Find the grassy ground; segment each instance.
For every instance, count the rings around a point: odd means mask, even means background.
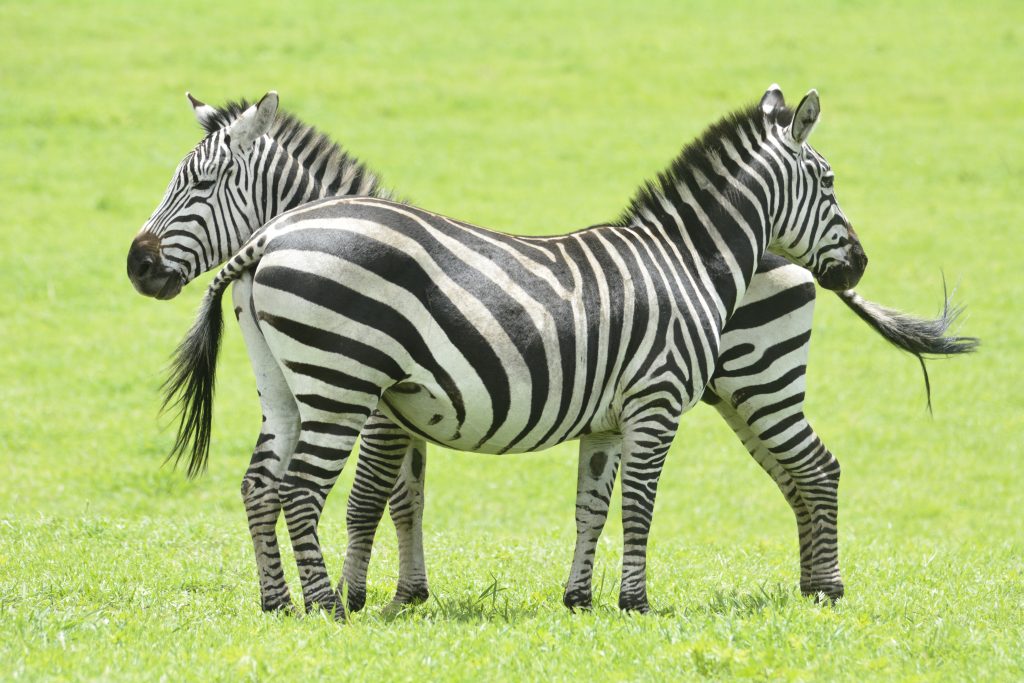
[[[427,3],[422,6],[250,3],[0,2],[0,343],[0,678],[218,680],[320,677],[378,680],[757,678],[804,680],[1020,680],[1024,675],[1022,374],[1020,189],[1024,183],[1024,8],[1018,2],[818,3],[813,13],[788,2],[728,3]],[[160,463],[172,437],[155,416],[163,365],[190,322],[200,285],[167,304],[138,297],[123,274],[128,242],[160,198],[173,167],[199,137],[183,96],[186,87],[210,102],[280,90],[283,106],[323,128],[382,171],[390,184],[428,208],[511,231],[553,233],[615,217],[633,190],[715,117],[755,98],[774,80],[794,98],[813,85],[821,91],[825,117],[813,140],[838,172],[838,191],[872,259],[861,293],[922,314],[937,310],[942,270],[971,308],[962,331],[984,337],[976,357],[932,364],[936,417],[927,417],[917,364],[891,350],[825,292],[817,309],[808,413],[843,464],[841,542],[848,597],[833,609],[815,606],[796,592],[796,540],[791,517],[781,497],[711,412],[700,408],[685,419],[661,486],[650,554],[651,616],[623,616],[615,609],[621,545],[617,507],[599,550],[596,610],[573,617],[559,603],[571,552],[574,461],[571,447],[503,460],[432,450],[428,472],[427,551],[434,599],[393,621],[380,616],[397,572],[393,533],[386,527],[372,567],[368,609],[343,627],[322,619],[262,615],[238,486],[260,418],[238,332],[229,330],[222,362],[211,472],[195,484]],[[332,574],[340,571],[350,467],[326,510],[322,533]]]

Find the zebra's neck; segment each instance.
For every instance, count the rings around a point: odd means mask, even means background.
[[[283,213],[310,201],[333,196],[368,196],[390,198],[392,193],[382,187],[375,173],[324,137],[323,141],[310,143],[302,138],[297,146],[294,139],[270,140],[263,154],[258,155],[256,168],[252,169],[254,204],[257,208],[257,224],[254,229]]]
[[[708,159],[708,164],[674,168],[671,175],[663,175],[657,185],[648,185],[632,205],[628,224],[667,244],[676,266],[708,304],[715,323],[720,327],[737,308],[767,246],[771,220],[771,201],[769,195],[748,170],[752,159],[738,156],[734,159]]]
[[[316,199],[333,196],[370,196],[393,199],[392,193],[381,186],[378,175],[326,135],[286,111],[279,111],[267,136],[258,146],[247,169],[248,177],[241,180],[240,191],[250,191],[252,197],[251,214],[242,219],[250,225],[243,225],[237,220],[229,221],[243,241],[262,225],[284,212]],[[225,104],[205,119],[203,124],[209,134],[229,126],[248,109],[249,103],[243,100]]]

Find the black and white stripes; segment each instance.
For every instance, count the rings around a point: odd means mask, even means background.
[[[800,459],[787,450],[768,451],[759,439],[781,430],[801,429],[791,416],[802,412],[803,374],[807,357],[814,289],[805,270],[766,255],[739,310],[725,330],[715,375],[703,399],[715,404],[758,461],[779,485],[796,514],[801,541],[801,588],[812,593],[815,535],[810,516],[793,475]],[[362,605],[370,547],[384,501],[390,495],[389,510],[399,533],[400,573],[396,604],[424,600],[428,592],[422,538],[426,442],[411,436],[377,411],[363,427],[359,465],[348,507],[349,545],[344,572],[351,610]],[[264,410],[264,422],[242,487],[255,548],[264,607],[271,610],[290,602],[279,558],[275,525],[281,509],[277,483],[282,455],[295,449],[299,425],[294,403],[257,325],[251,299],[251,279],[243,275],[234,288],[235,311],[250,353]],[[240,155],[252,168],[236,177],[272,190],[255,194],[251,210],[220,214],[221,228],[248,235],[257,220],[273,218],[316,182],[323,194],[380,193],[374,176],[326,138],[287,114],[278,114],[268,135],[306,170],[291,165],[290,182],[267,180],[276,166],[260,156]],[[240,185],[221,183],[215,187],[177,176],[170,185],[199,195],[177,203],[183,215],[158,211],[136,241],[129,257],[129,273],[142,293],[161,277],[160,240],[148,232],[156,222],[177,223],[194,232],[202,253],[212,255],[216,248],[200,221],[186,222],[193,204],[229,205],[232,197],[251,194]],[[917,355],[959,353],[973,349],[974,339],[943,336],[958,310],[947,308],[939,320],[920,320],[863,300],[852,291],[841,292],[842,300],[894,345]],[[580,461],[580,497],[576,513],[581,535],[588,534],[586,518],[594,508],[593,498],[606,507],[619,458],[583,448]],[[230,104],[217,110],[189,97],[196,115],[210,135],[232,126],[248,108],[243,104]],[[585,605],[590,594],[578,590],[566,592],[567,605]],[[186,160],[205,157],[213,143],[207,137]],[[181,286],[175,276],[163,293],[173,296]],[[743,404],[759,432],[732,405]],[[199,384],[192,394],[200,397],[213,386]],[[193,337],[200,348],[216,341]],[[393,490],[388,485],[397,470],[398,478]],[[208,422],[201,414],[191,413],[201,423]],[[190,173],[184,161],[178,173]],[[262,140],[263,150],[274,147]]]
[[[256,356],[274,358],[280,402],[263,406],[297,429],[294,451],[276,447],[269,482],[284,510],[299,565],[306,605],[337,606],[322,560],[316,526],[323,503],[369,415],[377,408],[418,439],[484,452],[519,452],[579,437],[591,471],[606,479],[622,456],[625,540],[621,606],[646,610],[645,565],[646,543],[659,473],[681,413],[699,400],[717,362],[723,325],[739,304],[766,247],[812,267],[821,283],[842,290],[856,282],[867,260],[834,199],[827,164],[804,143],[819,114],[813,90],[792,113],[772,87],[758,106],[724,119],[688,148],[658,182],[643,188],[620,223],[553,238],[521,238],[488,231],[415,208],[379,199],[326,199],[286,213],[259,231],[213,282],[191,340],[216,339],[207,332],[217,325],[217,303],[226,286],[236,280],[235,304],[248,303],[259,323],[246,342],[263,346]],[[587,568],[608,507],[599,505],[578,524],[582,531],[567,596],[589,592]],[[197,375],[211,374],[215,348],[184,343],[167,393],[189,392]],[[204,462],[207,444],[185,416],[183,436],[194,468]],[[383,485],[399,476],[398,467],[380,469]]]
[[[187,281],[221,263],[264,222],[311,199],[332,195],[355,194],[388,196],[375,174],[319,132],[290,115],[277,113],[277,94],[269,93],[255,106],[234,102],[217,109],[188,96],[195,115],[207,134],[178,166],[162,202],[134,240],[128,256],[128,273],[138,292],[159,298],[173,298]],[[296,447],[299,428],[294,401],[259,330],[249,294],[250,280],[244,279],[233,288],[234,309],[256,376],[263,413],[263,425],[241,488],[255,551],[264,609],[276,609],[291,601],[281,565],[276,528],[281,509],[276,464]],[[193,396],[212,397],[213,383],[200,382],[192,387]],[[205,422],[208,437],[208,417],[194,412],[197,426]],[[216,346],[218,338],[208,338],[202,343]],[[214,326],[209,333],[217,336],[220,326]]]
[[[288,115],[277,115],[278,95],[272,91],[251,107],[242,102],[216,109],[188,96],[197,119],[208,134],[179,164],[160,204],[136,237],[128,256],[128,274],[139,293],[160,298],[172,298],[194,277],[213,268],[235,253],[256,228],[283,212],[319,197],[357,194],[390,197],[380,186],[377,176],[318,131]]]

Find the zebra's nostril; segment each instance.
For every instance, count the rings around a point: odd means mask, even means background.
[[[160,270],[161,260],[159,252],[160,242],[158,238],[147,233],[142,233],[133,240],[127,254],[127,272],[130,278],[139,279],[152,277]]]

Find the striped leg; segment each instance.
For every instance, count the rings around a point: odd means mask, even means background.
[[[662,419],[649,421],[635,426],[624,434],[624,446],[622,470],[622,518],[624,538],[622,579],[620,589],[619,605],[620,609],[644,613],[649,611],[646,589],[646,562],[647,546],[659,478],[675,432],[675,423],[667,430],[664,415]]]
[[[563,598],[564,605],[571,609],[589,609],[592,604],[592,578],[596,545],[606,522],[611,496],[622,451],[622,436],[607,434],[591,434],[580,438],[576,507],[576,541],[572,565]]]
[[[812,502],[806,493],[807,478],[796,465],[804,460],[803,449],[813,447],[817,439],[803,414],[803,409],[816,288],[807,270],[791,265],[779,266],[776,257],[766,257],[761,263],[741,307],[730,320],[723,335],[718,367],[702,399],[715,406],[754,458],[773,479],[785,496],[796,516],[800,547],[800,588],[806,594],[815,593],[821,586],[815,582],[815,548],[819,541]],[[830,470],[829,455],[820,463],[825,471]]]
[[[803,413],[803,364],[794,369],[800,374],[789,373],[786,382],[761,385],[757,390],[743,389],[734,381],[717,380],[713,382],[714,392],[723,399],[716,407],[787,496],[788,483],[778,473],[785,473],[803,504],[803,513],[794,508],[800,528],[801,562],[801,591],[808,595],[821,593],[833,600],[842,597],[844,590],[838,563],[838,539],[837,532],[839,463],[818,437]],[[773,461],[776,465],[764,466]]]
[[[838,487],[841,472],[839,462],[821,441],[805,418],[794,434],[784,442],[777,438],[768,438],[762,433],[760,438],[794,480],[802,497],[811,514],[812,562],[810,585],[801,587],[805,594],[823,594],[832,601],[841,598],[845,592],[839,567],[837,522],[838,514]]]
[[[315,389],[323,383],[297,371],[299,363],[284,363],[289,369],[286,375],[298,401],[301,420],[299,439],[280,487],[280,496],[298,568],[306,610],[321,607],[339,618],[343,617],[343,609],[337,592],[332,589],[325,565],[318,535],[318,524],[327,497],[347,461],[360,431],[376,403],[376,396],[370,401],[365,393],[332,385],[329,398],[315,393]],[[303,366],[302,371],[318,374],[333,381],[341,381],[336,377],[329,377],[332,371],[312,366]]]
[[[284,608],[291,604],[290,594],[284,578],[276,530],[281,505],[278,489],[281,477],[296,444],[299,425],[297,408],[279,367],[271,354],[252,314],[251,299],[252,276],[246,273],[234,284],[232,293],[234,308],[254,371],[262,408],[263,420],[261,431],[241,487],[256,559],[263,611],[272,611]]]
[[[410,437],[381,413],[375,411],[363,427],[355,480],[348,500],[347,513],[348,544],[342,576],[347,593],[347,609],[357,611],[365,605],[367,571],[371,555],[373,540],[389,496],[393,490],[401,466],[410,446]]]
[[[812,593],[813,546],[813,527],[811,521],[811,513],[800,494],[797,484],[772,453],[754,433],[747,423],[727,401],[717,400],[713,405],[732,429],[754,459],[773,480],[779,488],[795,515],[799,542],[800,586],[803,593],[807,594]]]
[[[838,562],[838,539],[837,528],[840,464],[815,433],[799,406],[783,415],[776,412],[760,410],[750,413],[750,401],[740,401],[736,408],[739,418],[746,423],[759,451],[768,451],[764,458],[772,457],[793,482],[809,516],[810,573],[806,581],[804,539],[801,535],[801,591],[808,595],[821,593],[833,600],[842,597],[844,590]]]
[[[399,578],[396,593],[388,609],[394,609],[407,604],[416,604],[426,601],[429,595],[423,544],[422,526],[425,490],[426,441],[413,439],[402,463],[398,479],[389,500],[389,512],[398,534],[399,566]]]

